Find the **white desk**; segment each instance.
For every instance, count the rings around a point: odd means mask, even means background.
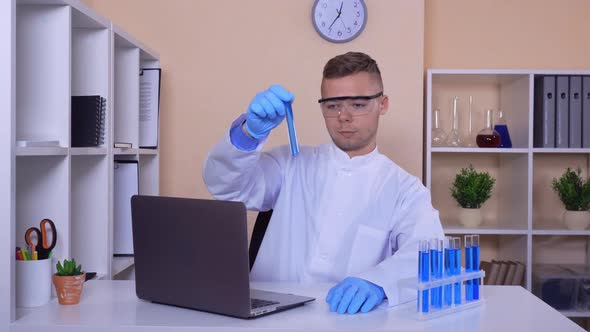
[[[90,281],[85,284],[81,304],[73,306],[62,306],[54,299],[43,307],[17,310],[17,320],[11,324],[10,331],[145,331],[214,331],[218,332],[239,330],[250,331],[398,331],[470,331],[515,331],[554,332],[585,331],[574,323],[521,287],[513,286],[484,286],[482,290],[485,298],[484,306],[427,321],[419,321],[408,318],[407,311],[410,307],[415,308],[415,303],[392,309],[377,309],[367,314],[341,315],[330,313],[324,298],[330,285],[307,285],[262,283],[254,285],[261,289],[290,292],[315,297],[316,301],[301,307],[251,320],[246,320],[146,302],[136,298],[134,281]]]

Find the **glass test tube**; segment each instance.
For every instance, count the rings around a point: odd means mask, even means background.
[[[479,235],[472,235],[471,240],[471,244],[472,268],[474,272],[480,271],[480,252],[479,239]],[[479,291],[480,279],[473,279],[472,286],[473,286],[472,293],[472,300],[479,300],[480,296]]]
[[[442,240],[436,239],[432,239],[430,242],[430,259],[431,275],[433,280],[440,279],[443,277],[443,245]],[[442,309],[442,286],[431,289],[431,305],[436,309]]]
[[[449,277],[453,275],[454,257],[452,254],[453,243],[452,237],[448,236],[444,238],[444,276]],[[452,284],[448,284],[444,286],[444,306],[452,306]]]
[[[453,250],[452,248],[453,264],[452,268],[453,272],[453,275],[461,275],[461,239],[457,237],[453,239]],[[462,300],[462,293],[461,289],[462,283],[457,281],[454,286],[454,304],[456,305],[461,304]]]
[[[465,253],[465,272],[470,273],[468,272],[473,272],[472,246],[472,235],[465,235],[464,239]],[[465,297],[466,301],[473,301],[473,293],[472,280],[465,280]]]
[[[429,244],[427,240],[421,240],[419,243],[419,257],[418,280],[421,282],[428,282],[430,278],[430,272],[429,265],[430,261],[429,256]],[[420,312],[427,313],[429,308],[429,293],[427,289],[422,291],[418,290],[418,306],[417,310]]]

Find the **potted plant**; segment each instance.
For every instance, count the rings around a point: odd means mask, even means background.
[[[76,266],[75,259],[70,260],[64,259],[63,266],[59,260],[56,266],[57,272],[52,276],[52,280],[55,286],[59,304],[78,304],[80,300],[83,284],[85,280],[85,274],[82,270],[81,265]]]
[[[471,164],[468,168],[462,168],[456,176],[451,188],[450,188],[452,197],[455,199],[460,207],[459,220],[465,227],[476,227],[481,224],[482,220],[481,210],[480,209],[483,203],[491,197],[491,193],[495,183],[495,179],[486,172],[477,172]]]
[[[559,179],[554,178],[552,182],[552,187],[557,193],[566,210],[563,215],[563,220],[565,224],[569,229],[580,230],[585,229],[590,223],[590,216],[588,213],[590,206],[590,179],[583,180],[580,175],[581,173],[580,167],[574,171],[568,167]]]

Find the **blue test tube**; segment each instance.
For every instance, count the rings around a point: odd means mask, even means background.
[[[473,272],[472,246],[472,235],[465,235],[464,239],[465,251],[465,273]],[[465,280],[465,295],[466,301],[473,301],[473,293],[472,280]]]
[[[421,282],[428,282],[430,279],[430,271],[429,266],[430,262],[429,255],[429,245],[427,240],[421,240],[419,243],[419,259],[418,280]],[[427,289],[422,291],[418,290],[418,311],[425,313],[429,312],[429,293]]]
[[[454,257],[452,253],[453,248],[452,237],[448,236],[444,238],[444,276],[449,277],[453,275]],[[452,306],[452,284],[448,284],[444,286],[444,306]]]
[[[458,238],[453,238],[453,250],[452,255],[454,258],[452,269],[453,271],[453,275],[461,275],[461,239],[457,237]],[[461,282],[456,282],[454,286],[454,304],[457,305],[461,304],[462,300]]]
[[[433,280],[440,279],[443,277],[443,245],[442,240],[436,239],[432,239],[430,243],[430,253],[431,271],[431,275]],[[431,293],[431,302],[432,306],[436,309],[442,309],[442,286],[432,288]]]
[[[292,155],[292,156],[296,157],[299,153],[299,145],[298,145],[296,133],[295,128],[292,108],[291,103],[286,103],[287,110],[286,111],[286,115],[288,130],[290,144]]]
[[[472,259],[472,268],[474,272],[478,272],[480,269],[480,252],[479,239],[479,235],[472,235],[471,240],[471,251],[472,251],[471,255]],[[480,279],[473,279],[472,286],[473,286],[472,293],[472,300],[479,300],[480,296],[479,291]]]

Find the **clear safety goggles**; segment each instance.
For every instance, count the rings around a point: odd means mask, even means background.
[[[326,98],[318,100],[324,117],[338,117],[343,111],[348,111],[351,116],[360,116],[365,115],[373,111],[378,97],[384,96],[382,91],[374,95],[368,96],[346,96]]]

